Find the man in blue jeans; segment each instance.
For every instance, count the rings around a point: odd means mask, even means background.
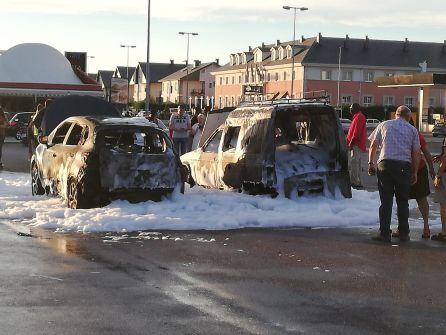
[[[409,210],[408,202],[410,195],[411,184],[417,183],[417,172],[421,154],[420,147],[419,136],[417,131],[409,122],[411,116],[411,112],[409,108],[405,106],[400,106],[396,111],[396,119],[387,121],[380,123],[373,133],[369,137],[371,144],[369,154],[369,166],[368,171],[369,175],[373,175],[377,172],[379,193],[380,195],[381,205],[379,209],[380,227],[380,234],[372,239],[383,242],[391,242],[391,228],[390,230],[393,202],[393,198],[395,195],[397,206],[399,237],[401,241],[410,241],[408,224]],[[375,152],[380,147],[377,170],[374,164]]]
[[[184,106],[180,105],[178,108],[178,112],[172,114],[169,123],[169,130],[173,131],[172,139],[173,137],[174,148],[180,156],[188,152],[187,148],[188,142],[189,132],[191,129],[191,122],[190,117],[185,111]]]

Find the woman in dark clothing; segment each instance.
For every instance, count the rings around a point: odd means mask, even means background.
[[[2,149],[5,138],[6,132],[7,120],[4,112],[2,108],[0,106],[0,169],[3,169],[2,158]]]

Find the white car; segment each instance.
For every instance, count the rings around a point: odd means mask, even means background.
[[[366,127],[369,129],[375,129],[381,121],[377,119],[367,119],[366,122]]]

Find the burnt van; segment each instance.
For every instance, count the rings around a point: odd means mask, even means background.
[[[196,184],[208,188],[241,190],[253,194],[267,193],[274,195],[282,194],[289,198],[315,193],[330,195],[339,194],[348,199],[352,196],[348,167],[348,158],[345,137],[339,118],[335,110],[322,99],[265,101],[260,103],[245,103],[234,110],[212,113],[208,115],[198,149],[180,157],[186,174],[186,181],[192,186]]]

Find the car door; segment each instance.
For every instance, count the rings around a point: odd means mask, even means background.
[[[200,156],[196,166],[197,170],[196,176],[197,178],[196,182],[200,185],[205,186],[216,188],[220,188],[221,186],[218,180],[217,170],[218,156],[219,149],[220,147],[223,129],[217,129],[210,137],[203,146],[199,155]]]
[[[52,186],[56,186],[59,178],[60,169],[63,163],[65,147],[64,143],[67,134],[73,125],[72,122],[64,122],[58,126],[49,137],[47,147],[42,156],[42,175],[44,179],[46,184]]]
[[[224,131],[221,149],[218,155],[218,180],[220,184],[234,188],[239,188],[241,185],[242,162],[238,162],[241,160],[242,153],[240,149],[239,137],[241,130],[241,126],[227,126]]]
[[[76,160],[79,152],[82,151],[82,145],[85,141],[85,138],[88,137],[88,127],[77,123],[74,123],[70,130],[65,137],[64,146],[62,153],[63,159],[61,169],[63,172],[65,179],[71,176],[77,177],[77,173],[80,166]]]

